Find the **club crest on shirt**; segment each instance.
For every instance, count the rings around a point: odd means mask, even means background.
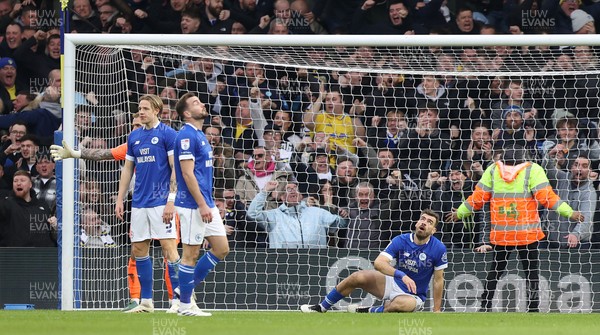
[[[151,143],[153,144],[157,144],[159,140],[158,137],[154,137],[151,139]]]
[[[425,261],[427,257],[425,253],[421,253],[419,254],[419,258],[421,261]]]
[[[181,149],[184,150],[188,150],[190,146],[190,140],[188,139],[182,139],[180,142]]]

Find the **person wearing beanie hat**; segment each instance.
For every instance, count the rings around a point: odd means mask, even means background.
[[[0,69],[4,68],[6,66],[11,66],[15,68],[16,70],[17,66],[16,63],[13,58],[7,57],[2,57],[4,58],[0,58]]]
[[[502,114],[504,126],[503,128],[511,132],[517,131],[517,130],[521,129],[524,124],[524,110],[520,106],[512,105],[502,111],[504,112]]]
[[[571,13],[570,17],[572,22],[573,32],[577,34],[595,34],[596,32],[595,30],[594,19],[591,15],[581,9],[577,9]]]
[[[503,110],[502,118],[505,120],[507,117],[509,113],[518,113],[522,119],[524,115],[524,111],[522,107],[514,105],[512,105]]]
[[[0,98],[4,104],[4,108],[0,110],[0,114],[6,114],[13,110],[13,106],[12,102],[16,99],[17,92],[21,90],[21,88],[17,88],[16,81],[17,83],[17,66],[15,60],[8,57],[0,58]]]

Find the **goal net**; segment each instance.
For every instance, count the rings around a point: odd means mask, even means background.
[[[506,269],[493,290],[493,311],[526,311],[528,297],[539,300],[541,312],[585,312],[600,311],[600,256],[595,221],[599,158],[600,73],[598,41],[578,36],[507,36],[473,37],[433,36],[375,37],[361,41],[348,36],[325,36],[318,39],[218,36],[66,36],[67,57],[75,61],[65,68],[65,138],[79,147],[107,149],[126,142],[139,96],[155,93],[164,99],[160,120],[178,131],[182,124],[173,107],[183,93],[196,92],[209,111],[205,132],[214,149],[215,197],[228,229],[231,252],[196,290],[201,309],[296,310],[300,304],[316,303],[341,280],[358,269],[372,269],[372,262],[395,235],[411,232],[423,209],[432,208],[441,218],[435,235],[447,246],[449,266],[445,273],[444,310],[478,312],[494,253],[475,253],[474,248],[490,243],[487,207],[466,221],[451,223],[447,216],[471,194],[483,171],[505,150],[523,146],[528,160],[543,165],[557,194],[585,216],[585,222],[578,225],[540,207],[539,213],[546,238],[539,243],[539,291],[528,295],[528,278],[515,252],[509,254]],[[129,218],[124,223],[115,219],[114,208],[121,163],[83,161],[76,165],[65,162],[65,170],[75,174],[72,182],[66,174],[63,206],[68,211],[63,222],[73,222],[73,242],[65,239],[63,265],[63,309],[120,309],[128,303]],[[348,214],[347,225],[330,225],[311,219],[320,228],[265,226],[248,207],[271,176],[284,185],[267,200],[265,211],[282,205],[286,181],[295,182],[307,202],[335,214]],[[170,307],[160,249],[156,243],[151,253],[155,272],[154,299],[156,308]],[[349,303],[376,304],[378,299],[358,290],[335,307],[342,309]],[[568,248],[568,234],[574,234],[580,241],[576,247]],[[506,209],[506,215],[520,215],[513,209]],[[431,293],[424,308],[432,308]]]

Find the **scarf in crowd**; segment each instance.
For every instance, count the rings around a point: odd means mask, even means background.
[[[266,168],[264,171],[257,171],[255,168],[255,161],[251,161],[248,165],[248,167],[253,174],[257,177],[264,177],[274,172],[276,167],[276,163],[272,161],[267,163]]]

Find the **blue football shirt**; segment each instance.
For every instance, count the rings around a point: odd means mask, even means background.
[[[168,197],[171,172],[168,160],[168,156],[172,156],[175,138],[177,134],[175,130],[160,122],[150,130],[143,127],[135,130],[128,136],[126,159],[133,162],[135,166],[135,182],[133,194],[132,207],[139,208],[150,208],[165,205]]]
[[[190,193],[181,172],[180,160],[194,160],[194,174],[197,180],[200,190],[209,208],[215,208],[213,197],[213,153],[212,148],[204,133],[199,129],[188,123],[187,123],[180,129],[175,141],[175,167],[178,189],[175,205],[179,207],[195,209],[199,206]]]
[[[417,294],[422,301],[426,301],[427,290],[434,270],[439,270],[447,267],[447,259],[446,248],[443,243],[433,236],[430,239],[425,245],[418,245],[414,243],[414,233],[398,235],[390,242],[382,254],[391,259],[395,259],[397,269],[401,270],[415,282],[417,290]],[[397,284],[405,293],[411,293],[401,279],[395,278]]]

